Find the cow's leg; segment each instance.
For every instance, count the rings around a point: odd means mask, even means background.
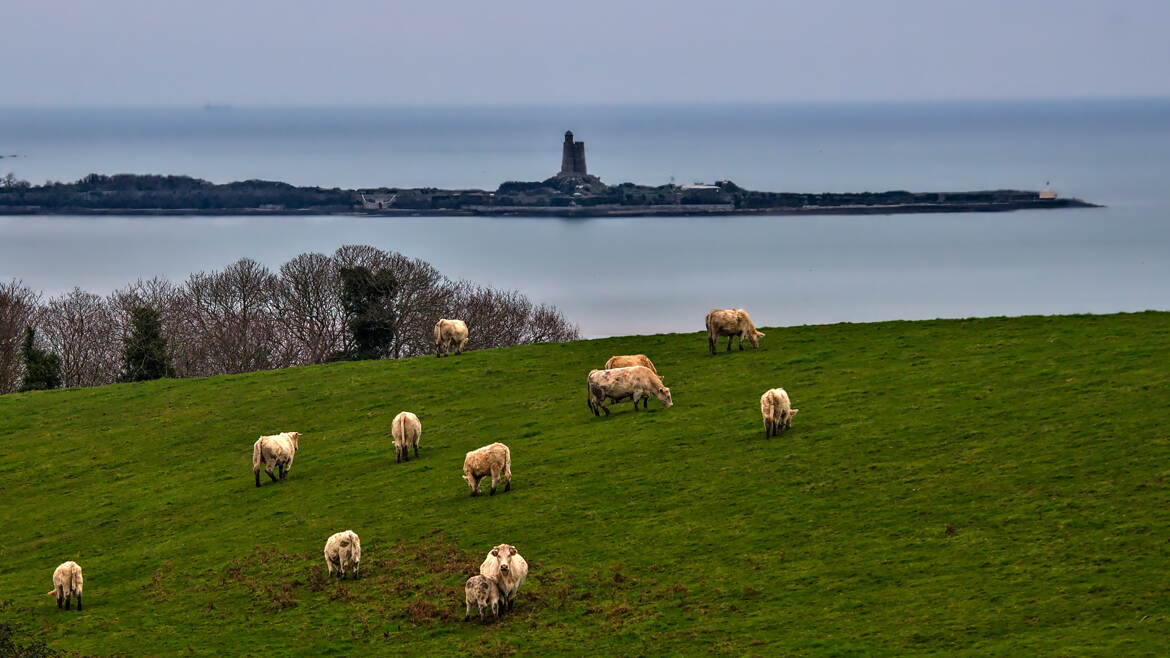
[[[414,455],[417,459],[419,453],[418,450],[418,445],[417,440],[414,444]]]
[[[60,609],[63,607],[64,595],[63,588],[59,586],[56,589],[56,601],[58,609]]]
[[[715,355],[717,351],[716,348],[716,343],[717,341],[715,336],[709,333],[708,340],[709,346],[709,350],[711,355]]]
[[[77,596],[77,609],[78,611],[82,611],[82,594],[79,593]]]
[[[739,337],[738,345],[739,349],[739,351],[744,351],[743,342],[743,337],[742,333]]]
[[[491,470],[491,475],[492,479],[490,492],[489,495],[494,495],[496,491],[498,483],[501,470],[499,466],[493,466]]]
[[[260,473],[259,469],[258,469],[254,471],[255,481],[255,485],[256,487],[260,487]]]
[[[266,467],[266,472],[273,482],[275,482],[279,479],[274,475],[272,467]]]
[[[633,402],[633,407],[636,412],[639,408],[640,396],[636,393],[631,395],[631,398]]]
[[[67,611],[71,609],[71,593],[66,593],[65,598],[65,604],[64,609]]]
[[[730,352],[732,351],[732,346],[733,336],[728,336],[727,351]]]
[[[281,463],[277,465],[277,470],[279,475],[279,479],[283,480],[285,477],[285,464]]]

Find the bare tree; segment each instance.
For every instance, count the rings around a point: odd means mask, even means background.
[[[346,337],[343,309],[340,302],[340,281],[337,267],[333,259],[318,253],[306,253],[298,256],[281,266],[275,301],[281,321],[280,325],[285,331],[297,363],[324,363],[333,354],[344,349]]]
[[[185,287],[185,303],[206,351],[207,361],[204,374],[239,373],[284,367],[294,362],[290,350],[281,341],[274,302],[277,279],[268,269],[251,259],[243,258],[221,272],[199,273],[190,276]]]
[[[94,386],[115,382],[120,368],[120,332],[114,315],[103,297],[75,288],[71,291],[50,299],[39,312],[37,319],[38,335],[50,351],[56,354],[60,360],[61,383],[65,387]]]
[[[481,349],[539,342],[565,341],[579,339],[579,331],[556,309],[547,305],[535,306],[528,297],[517,291],[501,291],[490,287],[461,282],[452,301],[450,317],[458,317],[468,323],[471,336],[469,343],[473,349]]]
[[[527,334],[522,342],[526,343],[565,342],[580,339],[580,332],[578,327],[567,319],[562,312],[555,307],[547,304],[542,304],[531,309],[529,319],[527,323]]]
[[[20,347],[24,329],[30,325],[39,301],[39,296],[16,279],[6,283],[0,283],[0,394],[16,391],[19,387],[23,370]]]
[[[333,258],[338,268],[344,268],[366,267],[373,272],[386,267],[390,259],[390,254],[378,248],[368,245],[343,245],[335,251]]]
[[[520,344],[524,330],[523,326],[528,314],[523,305],[527,300],[515,292],[502,292],[489,287],[463,282],[459,285],[451,317],[462,319],[468,324],[470,336],[469,349],[485,349]]]

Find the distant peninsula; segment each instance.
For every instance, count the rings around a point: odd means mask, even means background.
[[[998,190],[933,193],[898,191],[850,193],[806,193],[749,191],[726,179],[707,184],[645,186],[632,183],[608,185],[587,171],[584,145],[566,131],[560,172],[542,181],[508,181],[493,190],[385,187],[360,189],[301,187],[279,182],[255,180],[218,184],[186,176],[91,174],[75,182],[33,185],[9,175],[0,180],[0,215],[360,215],[383,216],[537,216],[570,217],[737,215],[875,214],[962,212],[984,212],[1097,206],[1079,199],[1058,197],[1053,191]]]

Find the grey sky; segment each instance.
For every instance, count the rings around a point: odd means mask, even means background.
[[[1170,0],[1004,0],[790,1],[598,0],[571,3],[546,0],[315,1],[281,0],[5,0],[0,7],[0,105],[83,104],[117,105],[264,104],[419,104],[604,103],[930,99],[1170,95]]]

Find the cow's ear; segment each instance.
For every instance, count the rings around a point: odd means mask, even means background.
[[[798,413],[799,411],[799,409],[791,409],[789,412],[790,415],[794,415]]]

